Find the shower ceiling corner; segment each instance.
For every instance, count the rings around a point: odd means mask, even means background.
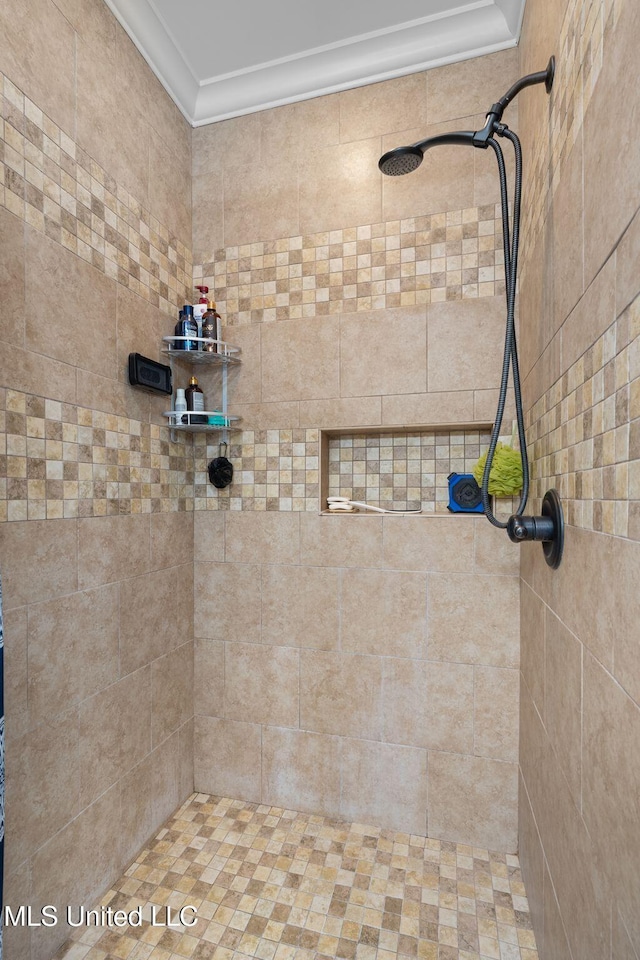
[[[124,0],[105,0],[189,122],[196,126],[395,77],[513,47],[517,44],[526,0],[397,0],[393,5],[384,0],[325,1],[322,5],[296,0],[276,0],[268,5],[256,0],[249,0],[241,6],[213,5],[203,0],[185,0],[178,6],[171,0],[143,0],[137,5]]]

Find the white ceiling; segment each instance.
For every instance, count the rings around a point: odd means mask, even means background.
[[[244,0],[240,3],[205,0],[105,0],[183,113],[194,126],[414,72],[513,46],[517,43],[525,0],[321,0]]]

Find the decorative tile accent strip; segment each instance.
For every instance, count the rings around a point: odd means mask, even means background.
[[[232,485],[224,490],[218,490],[208,482],[207,463],[218,454],[218,442],[202,434],[194,434],[195,484],[195,496],[194,505],[196,510],[219,509],[267,511],[317,511],[319,502],[319,429],[296,429],[244,431],[239,435],[233,434],[227,454],[234,464],[234,479]]]
[[[184,303],[185,294],[192,299],[192,275],[191,252],[92,159],[9,80],[0,74],[0,188],[0,204],[41,232],[70,250],[105,274],[171,315]]]
[[[0,390],[0,520],[29,520],[191,510],[193,506],[193,452],[189,435],[181,434],[178,442],[171,442],[166,427],[130,419],[9,390]]]
[[[533,455],[532,496],[538,509],[545,491],[551,486],[556,486],[562,498],[567,522],[576,526],[640,540],[640,296],[526,413],[527,433]]]
[[[532,240],[539,235],[545,220],[548,187],[554,195],[560,180],[564,165],[582,128],[585,114],[602,67],[605,43],[611,30],[615,28],[621,8],[621,0],[570,0],[566,8],[556,51],[556,74],[551,100],[550,124],[551,142],[542,138],[537,139],[531,163],[532,188],[528,192],[523,211],[523,232]]]
[[[214,262],[194,266],[194,283],[206,283],[215,294],[218,308],[228,325],[282,320],[490,296],[504,292],[504,265],[499,204],[427,216],[231,247],[217,251]]]
[[[147,846],[99,902],[104,914],[144,907],[142,926],[81,926],[57,955],[62,960],[99,960],[110,957],[222,960],[258,958],[265,960],[331,960],[336,957],[360,960],[491,958],[534,960],[538,958],[527,898],[517,856],[334,819],[195,793]],[[195,906],[194,926],[180,927],[175,918],[181,906]],[[165,926],[167,903],[171,907],[174,929]],[[152,907],[157,915],[157,926],[150,925]]]
[[[410,433],[336,436],[329,439],[329,495],[345,496],[392,509],[422,508],[425,512],[443,511],[448,503],[448,475],[452,472],[469,472],[482,452],[488,448],[489,435],[475,431],[417,432]],[[218,444],[204,435],[194,435],[195,481],[194,509],[199,510],[237,510],[315,512],[319,509],[320,474],[319,469],[320,431],[316,429],[285,429],[260,431],[245,431],[229,444],[228,454],[234,465],[234,481],[226,490],[218,490],[208,482],[207,463],[218,454]]]
[[[401,510],[422,508],[425,512],[444,511],[448,502],[448,476],[451,472],[470,473],[481,453],[488,448],[490,435],[471,431],[453,431],[449,432],[421,432],[392,435],[370,435],[358,434],[329,438],[329,495],[346,496],[352,499],[391,509]]]

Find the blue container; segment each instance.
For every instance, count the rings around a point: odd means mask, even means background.
[[[193,305],[185,304],[180,315],[180,319],[176,325],[174,332],[175,337],[192,337],[197,338],[198,334],[198,329],[197,324],[193,316]],[[176,341],[173,349],[194,351],[198,349],[198,341],[189,339],[184,341]]]
[[[481,490],[472,474],[451,473],[448,478],[449,486],[449,498],[448,511],[456,513],[484,513]]]

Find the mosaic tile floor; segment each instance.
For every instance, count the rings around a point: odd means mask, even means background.
[[[262,960],[303,960],[420,958],[432,960],[534,960],[538,958],[517,857],[451,843],[240,801],[194,794],[168,822],[102,900],[101,905],[128,911],[145,904],[144,916],[149,916],[153,904],[160,920],[166,915],[159,909],[169,907],[175,923],[181,906],[197,906],[197,925],[172,929],[144,922],[141,927],[82,927],[57,956],[70,960],[224,960],[256,957]]]

